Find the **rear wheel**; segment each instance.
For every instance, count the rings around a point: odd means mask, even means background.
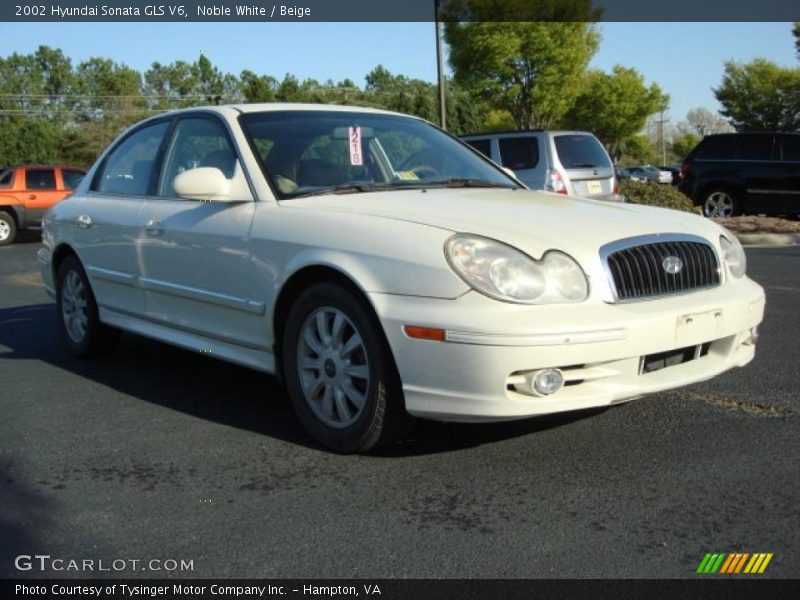
[[[65,258],[59,266],[56,281],[56,304],[59,328],[68,350],[73,356],[86,357],[105,351],[119,339],[119,331],[105,326],[99,321],[97,305],[86,274],[77,258],[71,255]]]
[[[10,245],[16,237],[17,229],[16,221],[12,215],[4,211],[0,211],[0,246]]]
[[[737,215],[739,211],[738,201],[730,190],[722,189],[714,189],[705,194],[702,205],[703,213],[706,217],[729,217]]]
[[[402,390],[390,350],[382,334],[381,326],[368,304],[354,293],[339,285],[325,282],[313,285],[300,294],[289,313],[283,337],[284,378],[294,409],[303,425],[315,440],[327,448],[344,453],[365,452],[394,437],[398,425],[407,420],[403,406]]]

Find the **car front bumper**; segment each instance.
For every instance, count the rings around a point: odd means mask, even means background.
[[[474,422],[504,420],[609,405],[704,380],[753,360],[756,327],[763,319],[765,300],[762,287],[746,278],[708,290],[639,302],[609,304],[591,300],[573,305],[530,306],[501,303],[472,291],[454,301],[373,293],[369,296],[382,322],[402,379],[407,411],[416,416],[438,420]],[[561,369],[566,385],[550,396],[535,396],[530,389],[530,379],[536,371],[552,368]],[[409,338],[403,331],[405,325],[445,329],[447,340],[440,342]],[[680,363],[645,373],[644,362],[658,359],[658,354],[685,348]]]

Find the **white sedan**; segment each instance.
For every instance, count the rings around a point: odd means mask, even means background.
[[[339,452],[362,452],[401,434],[411,416],[450,421],[498,421],[613,404],[706,379],[751,361],[764,306],[764,290],[745,275],[745,254],[734,236],[707,219],[671,210],[601,202],[527,190],[518,181],[466,145],[419,118],[363,108],[271,104],[198,108],[162,114],[137,124],[111,144],[74,193],[47,213],[39,259],[46,288],[56,299],[59,327],[68,350],[83,357],[108,347],[121,329],[277,375],[284,382],[298,417],[316,441]]]
[[[672,173],[649,165],[645,165],[643,166],[636,166],[627,168],[628,173],[633,177],[638,178],[643,181],[648,181],[665,184],[671,184],[673,180]]]

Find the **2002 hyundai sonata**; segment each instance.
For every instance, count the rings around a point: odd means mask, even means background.
[[[494,163],[429,123],[409,116],[361,108],[274,104],[215,107],[172,112],[143,121],[120,136],[99,159],[73,195],[47,213],[39,258],[47,290],[55,297],[63,337],[71,353],[85,357],[105,347],[118,330],[127,330],[280,376],[299,418],[316,441],[339,452],[365,451],[394,436],[409,416],[451,421],[495,421],[607,405],[709,378],[751,360],[765,302],[762,288],[745,276],[745,252],[730,233],[702,217],[663,209],[605,203],[528,190]]]

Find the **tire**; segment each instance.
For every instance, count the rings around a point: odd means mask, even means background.
[[[118,341],[120,334],[118,330],[107,327],[99,321],[96,301],[86,274],[78,259],[72,254],[63,259],[58,269],[56,280],[56,306],[58,327],[68,351],[74,356],[84,358],[99,354],[108,350]]]
[[[340,453],[366,452],[397,437],[411,421],[405,412],[401,383],[393,358],[379,321],[366,301],[344,287],[334,283],[322,282],[309,287],[301,293],[289,311],[282,343],[284,381],[296,414],[308,433],[324,447]]]
[[[0,211],[0,246],[10,245],[16,237],[17,233],[17,228],[16,221],[12,215],[4,211]]]
[[[704,193],[701,204],[703,215],[707,217],[726,217],[735,216],[740,213],[739,203],[735,195],[729,189],[721,188],[715,188]]]

